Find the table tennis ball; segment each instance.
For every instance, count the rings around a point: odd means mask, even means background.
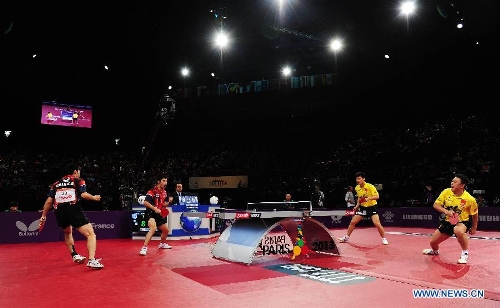
[[[217,204],[218,204],[219,200],[217,196],[212,196],[210,199],[210,204],[214,205]]]
[[[145,197],[147,196],[142,195],[138,197],[138,202],[139,204],[144,205]]]

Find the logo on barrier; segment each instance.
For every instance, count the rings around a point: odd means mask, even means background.
[[[479,215],[479,221],[484,222],[496,222],[500,221],[500,216],[492,215]]]
[[[250,218],[250,214],[247,212],[239,212],[235,214],[235,219],[245,219]]]
[[[343,216],[341,215],[332,215],[331,218],[333,223],[337,224],[341,223],[341,220]]]
[[[199,217],[192,217],[186,216],[183,211],[180,217],[180,224],[183,230],[187,232],[196,232],[200,227],[202,223],[202,219]],[[188,212],[197,212],[197,207],[195,210],[193,207],[193,209]]]
[[[356,214],[354,210],[346,210],[345,215],[346,216],[354,216]]]
[[[402,219],[405,220],[427,220],[431,221],[432,219],[432,215],[428,214],[403,214]]]
[[[291,240],[288,235],[284,234],[278,235],[268,235],[262,239],[258,246],[259,250],[258,253],[265,255],[279,255],[288,254],[293,251],[293,244]]]
[[[390,211],[386,211],[381,215],[383,216],[385,220],[383,221],[388,222],[393,222],[392,217],[393,219],[395,215]]]
[[[29,236],[27,237],[33,236],[37,236],[38,234],[39,219],[37,219],[29,224],[29,226],[27,226],[24,222],[20,221],[16,221],[16,227],[18,228],[19,232],[19,236],[24,236],[22,237]]]
[[[206,214],[206,218],[218,218],[220,217],[220,213],[218,212],[207,212]]]
[[[94,227],[93,228],[97,230],[98,229],[115,229],[115,225],[113,224],[109,224],[101,223],[99,224],[93,223],[90,224]]]

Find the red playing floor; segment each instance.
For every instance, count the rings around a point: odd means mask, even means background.
[[[265,307],[270,306],[293,307],[346,307],[362,305],[373,307],[454,307],[466,305],[476,305],[482,308],[500,307],[500,261],[500,232],[477,232],[484,239],[470,239],[469,265],[455,264],[461,251],[454,237],[441,245],[439,256],[425,256],[420,252],[427,247],[432,229],[386,228],[389,245],[383,246],[374,227],[355,229],[349,243],[340,244],[341,256],[312,254],[308,257],[298,256],[293,262],[288,256],[274,257],[257,257],[251,265],[239,264],[212,258],[210,250],[216,239],[170,241],[173,250],[156,250],[156,241],[151,243],[149,254],[142,257],[138,253],[143,241],[127,239],[98,240],[98,257],[103,258],[104,269],[96,270],[72,263],[64,243],[14,244],[0,245],[0,307],[142,307],[146,306],[165,307],[212,307],[219,304],[229,307]],[[369,278],[355,284],[330,283],[269,269],[273,266],[323,268],[343,277],[353,276]],[[413,298],[414,289],[461,290],[484,289],[484,298]],[[85,254],[85,241],[77,241],[76,246],[79,253]],[[345,234],[343,230],[330,230],[337,238]]]

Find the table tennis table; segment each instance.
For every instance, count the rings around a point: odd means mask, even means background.
[[[340,255],[336,240],[325,226],[314,218],[321,216],[348,216],[353,214],[349,211],[343,210],[313,209],[307,200],[308,206],[304,207],[297,202],[298,207],[282,202],[271,202],[249,203],[246,210],[230,209],[222,209],[212,212],[188,212],[183,214],[188,217],[215,218],[233,221],[230,225],[222,232],[212,250],[213,257],[225,260],[247,264],[251,264],[262,240],[273,230],[280,228],[288,235],[293,242],[300,242],[305,246],[304,250],[335,255]],[[297,247],[293,247],[295,256]],[[282,210],[283,206],[290,210]]]

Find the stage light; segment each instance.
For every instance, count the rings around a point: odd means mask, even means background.
[[[336,51],[341,49],[342,48],[342,44],[340,40],[336,39],[334,40],[332,40],[330,44],[330,48],[332,51]]]
[[[287,77],[290,76],[290,75],[292,71],[290,67],[287,66],[283,68],[282,72],[283,76]]]
[[[406,16],[408,16],[414,13],[416,8],[415,3],[412,1],[408,1],[401,4],[401,13]]]
[[[219,32],[215,37],[215,45],[221,48],[227,47],[229,43],[229,39],[227,35],[225,33],[221,32]]]

